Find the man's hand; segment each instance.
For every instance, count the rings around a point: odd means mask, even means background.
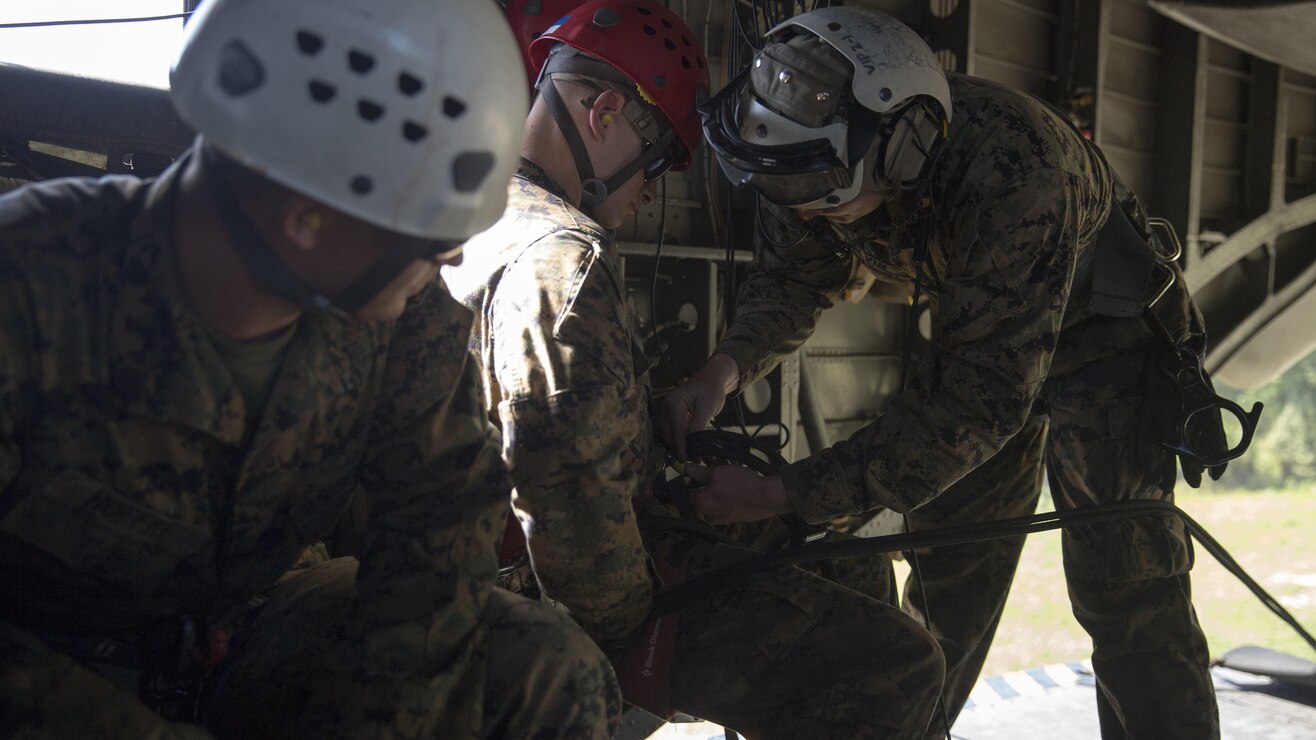
[[[691,378],[663,398],[659,422],[666,443],[679,459],[686,460],[686,438],[689,433],[707,428],[712,419],[721,411],[729,394],[737,388],[739,380],[739,370],[734,360],[728,355],[717,353],[710,357],[703,367]]]
[[[696,511],[708,522],[714,524],[729,524],[755,521],[792,512],[793,507],[786,495],[781,479],[776,476],[762,477],[750,469],[738,465],[729,464],[707,467],[689,466],[686,474],[704,487],[692,493],[691,500]]]

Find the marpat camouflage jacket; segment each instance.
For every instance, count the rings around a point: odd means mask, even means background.
[[[484,417],[478,373],[467,355],[470,315],[437,284],[417,297],[397,324],[366,324],[311,314],[302,317],[253,437],[244,443],[244,400],[186,302],[172,239],[179,175],[185,158],[154,183],[127,177],[55,180],[29,186],[0,198],[0,557],[0,618],[38,628],[108,635],[125,634],[181,613],[222,613],[271,585],[308,545],[327,537],[355,491],[364,490],[371,512],[358,582],[359,628],[369,670],[385,675],[415,666],[422,675],[455,658],[464,636],[475,627],[496,574],[495,544],[506,516],[510,488],[494,431]]]
[[[932,222],[922,287],[934,310],[934,352],[914,369],[909,389],[897,395],[879,419],[829,449],[783,468],[782,478],[798,513],[815,523],[842,513],[885,507],[904,512],[927,502],[993,455],[1025,422],[1045,380],[1112,352],[1150,341],[1144,322],[1091,316],[1073,280],[1079,256],[1096,238],[1116,196],[1126,212],[1145,219],[1135,197],[1116,181],[1099,150],[1050,107],[1026,95],[975,78],[950,75],[953,119],[931,182]],[[741,388],[756,379],[809,338],[818,316],[849,279],[851,256],[818,239],[808,238],[786,249],[764,246],[739,294],[735,321],[716,350],[734,358],[742,371]],[[898,227],[890,238],[863,238],[864,223],[838,229],[844,244],[885,281],[909,285],[914,281],[911,233]],[[1181,336],[1196,313],[1181,283],[1157,307],[1170,332]],[[908,203],[887,201],[887,213],[874,215],[896,225],[907,219]]]
[[[490,414],[502,428],[505,454],[515,487],[515,505],[525,520],[532,563],[546,595],[563,603],[595,639],[616,639],[637,628],[652,602],[653,582],[632,506],[632,498],[646,492],[653,466],[647,366],[626,302],[620,259],[607,232],[561,197],[561,190],[533,163],[525,162],[510,186],[508,206],[500,222],[467,243],[463,265],[443,270],[453,293],[477,314],[474,337],[484,368]]]

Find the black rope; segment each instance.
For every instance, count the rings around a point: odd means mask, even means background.
[[[146,22],[187,18],[196,11],[188,11],[181,13],[157,16],[101,19],[78,19],[6,23],[0,24],[0,29],[48,27],[106,24],[116,24]]]
[[[872,538],[812,543],[781,552],[766,554],[716,569],[661,594],[648,616],[650,620],[684,609],[703,599],[742,586],[746,579],[777,568],[801,563],[962,544],[1019,536],[1069,527],[1086,526],[1142,516],[1171,514],[1180,518],[1191,535],[1229,572],[1237,578],[1272,612],[1293,629],[1316,653],[1316,640],[1291,613],[1248,574],[1228,552],[1195,520],[1170,502],[1157,500],[1137,500],[1116,502],[990,522],[959,525],[920,532],[909,532]]]

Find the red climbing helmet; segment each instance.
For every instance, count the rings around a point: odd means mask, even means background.
[[[505,10],[506,16],[515,37],[524,62],[529,83],[532,88],[537,80],[542,61],[537,65],[531,58],[529,47],[540,35],[575,8],[583,4],[586,0],[508,0]]]
[[[701,128],[696,106],[707,97],[709,82],[707,61],[693,32],[682,19],[662,4],[653,0],[593,0],[574,9],[530,44],[531,65],[537,70],[542,67],[556,43],[560,42],[605,62],[624,74],[636,84],[642,98],[658,107],[671,123],[684,146],[673,166],[677,171],[689,168],[691,152],[699,139]]]

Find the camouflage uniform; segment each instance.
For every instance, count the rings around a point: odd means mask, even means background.
[[[1118,182],[1097,149],[1044,104],[986,81],[951,75],[953,122],[931,183],[932,221],[923,284],[934,308],[934,348],[881,417],[849,439],[783,469],[782,478],[797,511],[810,521],[881,507],[910,513],[914,529],[1029,513],[1036,501],[1043,436],[1029,412],[1040,397],[1050,409],[1046,462],[1053,496],[1061,509],[1124,499],[1173,499],[1174,458],[1154,442],[1144,404],[1146,367],[1157,346],[1144,320],[1096,316],[1087,307],[1087,285],[1073,282],[1081,254],[1093,244],[1115,200],[1137,221],[1144,218],[1136,199]],[[1138,737],[1210,737],[1219,733],[1206,644],[1189,597],[1190,542],[1180,521],[1150,517],[1065,531],[1064,560],[1074,612],[1093,639],[1102,720],[1108,736],[1120,736],[1119,724]],[[819,313],[849,274],[849,256],[817,240],[807,240],[789,251],[766,249],[740,293],[737,319],[718,348],[743,369],[743,387],[808,338]],[[924,559],[936,632],[946,653],[953,710],[959,709],[981,665],[1017,562],[1019,541],[941,549]],[[907,203],[896,200],[860,224],[835,227],[850,250],[885,280],[911,285],[915,275]],[[1180,278],[1157,306],[1157,313],[1175,338],[1202,332],[1201,318]],[[890,239],[868,238],[884,218],[897,225]],[[906,598],[915,613],[922,599]]]
[[[525,161],[512,186],[504,219],[468,244],[466,263],[443,271],[452,291],[477,313],[475,333],[485,369],[491,415],[502,425],[518,508],[527,524],[531,557],[545,594],[560,601],[601,640],[627,635],[640,625],[651,603],[654,584],[645,552],[680,546],[689,556],[691,575],[755,554],[751,550],[713,543],[673,530],[638,531],[632,500],[646,493],[657,464],[648,404],[647,366],[627,305],[619,255],[600,226],[566,202],[561,189],[533,164]],[[731,593],[707,600],[681,613],[672,683],[672,706],[763,737],[921,737],[931,714],[942,673],[941,658],[930,636],[899,610],[796,568],[756,576]]]
[[[494,590],[494,548],[506,515],[509,486],[493,432],[483,418],[478,375],[465,350],[471,317],[437,284],[417,297],[397,324],[368,324],[309,314],[301,317],[265,409],[249,411],[186,301],[172,240],[179,176],[185,159],[153,183],[122,177],[40,183],[0,198],[0,561],[0,735],[69,737],[118,733],[142,737],[199,736],[202,728],[167,722],[138,700],[134,663],[180,614],[195,616],[203,644],[207,625],[232,631],[229,659],[210,675],[211,728],[221,733],[471,737],[478,735],[605,736],[621,703],[603,654],[564,616]],[[357,491],[368,496],[372,510],[360,563],[345,557],[287,572],[307,546],[326,536]],[[125,646],[118,659],[95,663],[109,643]],[[245,418],[260,412],[248,435]]]

